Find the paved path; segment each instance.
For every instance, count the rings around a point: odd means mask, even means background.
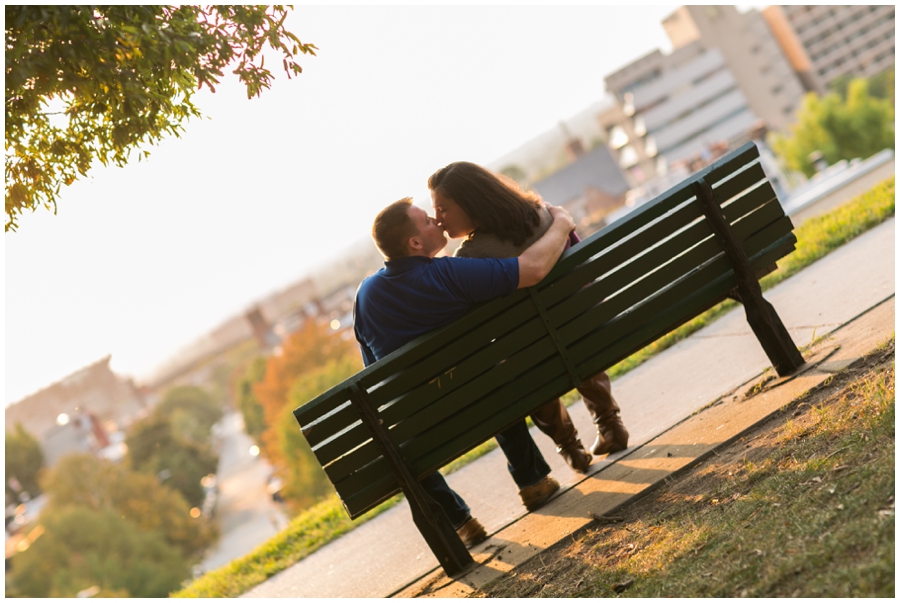
[[[245,433],[241,415],[235,411],[225,416],[220,424],[222,441],[217,476],[219,491],[215,515],[221,529],[221,537],[215,548],[210,550],[200,566],[203,572],[212,570],[249,553],[258,546],[274,536],[287,525],[287,517],[266,491],[266,481],[272,470],[261,456],[253,456],[248,452],[254,441]]]
[[[748,327],[741,307],[615,381],[613,391],[622,408],[622,416],[631,433],[631,446],[643,444],[714,400],[761,375],[771,365]],[[411,521],[407,505],[402,503],[246,593],[245,597],[386,597],[437,567],[437,563]],[[830,332],[894,294],[894,219],[889,220],[764,294],[780,315],[799,348]],[[493,533],[525,514],[500,452],[495,451],[451,475],[447,480],[468,502],[475,516]],[[538,432],[532,434],[565,490],[583,479],[563,465],[550,440]],[[592,440],[591,425],[583,404],[574,404],[569,410],[584,440]],[[592,474],[610,464],[605,460],[592,465]]]

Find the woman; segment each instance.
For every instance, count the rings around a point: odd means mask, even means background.
[[[517,257],[549,228],[552,218],[535,193],[523,191],[513,182],[472,163],[456,161],[435,172],[427,182],[432,195],[436,221],[451,238],[467,237],[454,254],[461,257]],[[626,449],[629,435],[620,417],[620,410],[611,393],[609,376],[604,372],[585,381],[577,388],[599,432],[591,450],[596,456]],[[557,444],[557,450],[571,468],[585,474],[592,459],[577,436],[577,432],[565,407],[556,399],[535,411],[531,416],[534,423]]]

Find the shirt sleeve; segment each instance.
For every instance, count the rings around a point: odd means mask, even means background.
[[[359,342],[359,344],[365,368],[376,362],[375,354],[372,351],[365,343]]]
[[[439,258],[435,260],[445,288],[462,299],[473,304],[508,295],[516,291],[519,281],[518,258]]]
[[[352,308],[352,312],[355,338],[356,338],[359,345],[363,361],[366,367],[376,362],[377,359],[373,351],[365,342],[364,338],[360,332],[360,321],[359,323],[357,312],[359,300],[357,295]],[[361,283],[360,288],[363,287]]]

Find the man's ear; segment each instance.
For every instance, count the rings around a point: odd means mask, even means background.
[[[420,251],[424,249],[424,244],[420,236],[416,235],[408,239],[408,247],[411,253],[412,252]]]

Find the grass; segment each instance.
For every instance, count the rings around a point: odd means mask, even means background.
[[[399,501],[399,497],[394,497],[355,520],[350,520],[340,501],[336,498],[328,498],[294,518],[285,529],[250,553],[202,576],[181,590],[171,594],[170,597],[225,597],[230,598],[237,597],[309,555],[329,542],[389,509]]]
[[[843,372],[792,403],[786,411],[681,478],[619,512],[623,522],[616,526],[594,527],[549,550],[474,595],[496,597],[548,596],[553,597],[894,597],[895,384],[894,339],[865,359],[862,366]]]
[[[355,521],[349,521],[338,499],[327,499],[296,517],[285,530],[249,554],[203,576],[171,596],[184,597],[232,597],[242,594],[336,538],[400,501],[399,495]],[[780,263],[780,268],[760,281],[763,290],[770,288],[854,238],[894,215],[894,178],[891,178],[826,215],[808,220],[795,230],[798,241],[797,249]],[[608,372],[613,379],[623,375],[655,355],[707,325],[734,307],[735,302],[725,301],[611,368]],[[446,466],[441,472],[449,474],[497,447],[493,438]],[[569,405],[580,399],[574,391],[563,397],[563,402]]]

